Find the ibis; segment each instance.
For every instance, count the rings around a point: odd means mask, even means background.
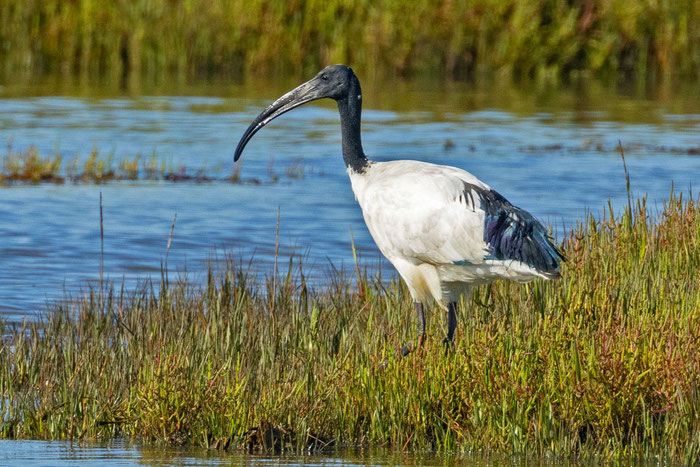
[[[536,278],[553,279],[560,276],[560,263],[566,259],[553,243],[545,227],[526,211],[513,205],[497,192],[468,172],[459,168],[412,160],[372,161],[365,155],[361,140],[361,120],[362,98],[360,82],[351,68],[344,65],[334,65],[321,70],[316,76],[277,99],[256,117],[242,136],[235,151],[234,161],[238,161],[246,145],[257,132],[275,118],[305,103],[324,98],[336,100],[339,109],[342,138],[342,153],[354,194],[361,208],[366,225],[380,251],[391,262],[407,285],[413,300],[417,320],[418,346],[423,344],[426,332],[425,307],[434,302],[447,313],[447,335],[444,341],[448,348],[454,346],[457,318],[456,309],[461,295],[469,296],[472,286],[502,279],[527,282]]]

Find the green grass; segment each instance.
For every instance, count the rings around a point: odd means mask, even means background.
[[[106,0],[44,1],[4,0],[0,4],[0,73],[9,76],[23,73],[60,73],[84,78],[107,77],[116,80],[164,80],[173,75],[180,77],[222,75],[238,81],[245,75],[256,77],[271,73],[309,77],[323,65],[341,62],[355,66],[362,76],[423,75],[462,78],[496,74],[516,79],[558,80],[583,75],[665,80],[672,76],[697,79],[700,69],[700,8],[696,0],[658,1],[597,0],[583,1],[553,0],[487,0],[439,2],[424,0],[412,2],[410,8],[403,1],[359,2],[332,1],[256,2],[240,0],[149,0],[114,2]]]
[[[215,176],[216,172],[222,172],[222,166],[208,171],[203,167],[194,172],[181,165],[174,169],[172,164],[160,159],[154,152],[148,158],[138,154],[132,157],[123,157],[117,160],[113,154],[101,155],[95,148],[83,159],[77,155],[66,163],[61,155],[56,152],[49,156],[42,155],[33,145],[23,151],[16,151],[9,147],[4,155],[0,157],[0,186],[10,186],[45,183],[97,184],[122,181],[210,182],[221,182],[250,184],[277,183],[281,178],[273,159],[269,161],[266,179],[240,177],[242,163],[236,164],[230,176]],[[299,158],[284,167],[284,176],[288,179],[297,179],[302,178],[313,169]]]
[[[172,173],[172,169],[168,170],[164,162],[159,166],[155,154],[143,162],[140,154],[132,158],[124,158],[117,163],[115,168],[114,154],[103,156],[94,148],[82,162],[77,154],[68,164],[64,163],[63,156],[57,153],[49,156],[41,155],[35,146],[31,146],[23,151],[15,151],[9,146],[6,153],[0,159],[0,185],[48,183],[101,183],[117,180],[136,180],[143,178],[152,180],[167,179]]]
[[[523,453],[553,457],[629,459],[656,455],[690,464],[700,452],[700,204],[673,194],[654,218],[643,200],[618,218],[591,219],[572,231],[563,244],[568,259],[561,280],[521,285],[501,282],[479,288],[470,302],[462,304],[455,351],[445,358],[442,346],[444,318],[439,311],[431,318],[425,351],[397,360],[394,350],[413,337],[415,323],[410,299],[404,285],[358,271],[350,276],[331,275],[325,286],[315,289],[305,282],[303,265],[289,262],[289,273],[258,280],[246,273],[246,265],[232,260],[218,270],[211,269],[203,286],[190,285],[184,276],[157,291],[148,283],[134,291],[95,290],[51,306],[41,320],[15,327],[2,323],[0,351],[1,438],[81,438],[142,437],[153,442],[189,444],[224,449],[304,449],[347,444],[386,446],[399,450],[421,450]]]

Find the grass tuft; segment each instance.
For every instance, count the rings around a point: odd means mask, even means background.
[[[236,184],[249,184],[276,183],[280,181],[280,176],[276,173],[274,159],[270,159],[268,169],[268,180],[250,177],[246,178],[240,176],[241,163],[236,164],[231,176],[215,175],[211,172],[222,171],[220,166],[209,172],[204,166],[193,172],[183,165],[173,169],[172,164],[158,158],[155,152],[145,159],[140,153],[131,158],[125,157],[115,162],[114,154],[101,155],[97,149],[91,150],[87,158],[81,159],[77,154],[69,164],[64,164],[62,156],[57,153],[50,156],[42,156],[34,145],[23,151],[15,151],[10,145],[5,155],[0,157],[0,186],[9,186],[46,183],[99,184],[122,181],[163,181],[175,183],[188,182],[194,183],[213,182],[226,182]],[[303,159],[297,157],[291,165],[284,167],[284,173],[287,179],[300,179],[313,172],[313,167],[303,163]]]
[[[443,357],[443,316],[432,316],[425,352],[397,360],[395,350],[411,338],[414,327],[412,304],[404,285],[359,271],[351,280],[335,274],[318,290],[304,281],[303,265],[290,262],[287,272],[258,281],[232,258],[221,270],[210,270],[205,285],[193,285],[184,277],[155,291],[149,282],[132,292],[91,291],[76,299],[52,305],[43,319],[16,327],[0,323],[3,339],[0,348],[0,436],[7,438],[106,438],[132,435],[161,443],[181,443],[221,449],[282,450],[299,451],[340,444],[383,445],[399,450],[423,450],[522,453],[559,457],[632,458],[659,456],[691,464],[700,457],[700,206],[696,201],[673,193],[658,214],[650,216],[645,200],[639,200],[617,217],[607,214],[578,225],[562,243],[568,259],[561,280],[523,285],[501,282],[478,288],[471,302],[462,304],[455,352]]]

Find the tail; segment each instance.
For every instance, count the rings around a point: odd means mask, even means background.
[[[466,188],[477,194],[480,200],[481,207],[485,213],[485,221],[483,237],[488,246],[489,258],[501,260],[515,260],[523,263],[534,269],[545,278],[552,279],[560,277],[560,262],[566,262],[565,258],[561,251],[554,245],[544,226],[539,222],[528,212],[511,204],[501,195],[493,190],[482,190],[468,184]]]

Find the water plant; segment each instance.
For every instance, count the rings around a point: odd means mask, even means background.
[[[274,183],[281,181],[276,171],[274,159],[270,159],[268,170],[268,181],[250,177],[240,177],[241,164],[236,165],[231,176],[215,176],[224,169],[220,165],[211,170],[201,167],[194,172],[181,165],[174,169],[172,164],[161,158],[154,152],[146,158],[139,153],[132,157],[124,156],[117,160],[113,152],[103,156],[94,147],[86,157],[75,156],[65,165],[63,157],[57,152],[50,156],[43,156],[34,145],[23,151],[16,151],[10,145],[4,155],[0,156],[0,186],[46,183],[100,184],[109,182],[126,181],[209,182],[223,182],[249,184]],[[298,179],[313,171],[312,166],[306,166],[300,158],[284,168],[284,173],[287,179]]]
[[[36,148],[32,146],[23,152],[14,152],[11,147],[8,147],[7,154],[2,160],[0,172],[0,184],[11,182],[27,182],[32,183],[47,182],[62,183],[64,179],[59,174],[60,169],[62,162],[62,157],[57,154],[50,156],[41,156]]]
[[[561,280],[520,286],[502,282],[479,288],[470,302],[462,304],[462,323],[454,351],[447,358],[435,335],[421,354],[399,359],[395,349],[411,338],[413,309],[407,291],[399,282],[372,275],[359,266],[353,274],[331,273],[326,284],[315,288],[305,280],[305,265],[290,258],[286,272],[256,278],[242,262],[233,258],[210,269],[204,284],[193,283],[183,274],[171,283],[164,273],[159,286],[147,281],[131,292],[106,284],[50,306],[42,319],[15,327],[1,322],[0,365],[0,436],[7,438],[102,438],[134,436],[161,443],[183,443],[222,449],[319,449],[341,444],[383,445],[399,450],[425,450],[523,453],[565,457],[626,458],[661,456],[690,464],[700,456],[700,234],[700,204],[685,196],[673,193],[657,213],[640,199],[615,217],[612,207],[599,220],[592,217],[572,230],[562,245],[569,262]],[[442,335],[442,319],[430,319],[428,333]]]
[[[648,78],[662,80],[674,76],[695,79],[700,69],[700,36],[697,1],[681,0],[671,2],[611,0],[524,0],[452,2],[413,1],[408,12],[405,2],[390,0],[378,2],[310,1],[251,2],[240,0],[161,0],[126,2],[92,0],[27,2],[22,0],[4,0],[0,5],[0,74],[46,73],[134,80],[143,77],[163,81],[173,74],[180,77],[219,74],[237,77],[279,73],[308,76],[328,63],[349,63],[364,76],[431,75],[458,78],[492,75],[521,79],[559,80],[581,75],[635,77],[641,82]]]

